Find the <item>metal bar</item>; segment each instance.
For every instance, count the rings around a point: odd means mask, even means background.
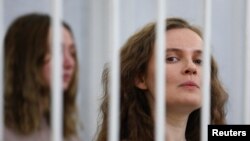
[[[166,117],[165,110],[166,106],[165,101],[165,88],[165,67],[161,67],[163,66],[167,66],[165,64],[165,50],[166,46],[165,43],[166,37],[165,24],[166,5],[165,0],[158,0],[157,22],[156,41],[157,44],[155,49],[156,49],[156,75],[156,105],[155,109],[156,113],[156,118],[155,122],[156,126],[155,131],[155,135],[156,141],[165,141],[165,125],[165,121]]]
[[[110,47],[111,57],[112,55],[111,62],[111,86],[110,84],[111,92],[109,98],[110,98],[109,109],[109,124],[108,131],[109,129],[108,136],[108,140],[111,141],[118,141],[119,139],[119,133],[120,129],[119,120],[119,107],[120,103],[119,99],[120,93],[119,89],[120,89],[119,73],[120,69],[119,44],[119,20],[120,22],[119,15],[119,0],[111,0],[110,3],[110,21],[111,21],[109,29],[110,29],[109,43],[111,48]]]
[[[246,57],[245,62],[245,87],[244,85],[245,89],[244,102],[245,103],[244,108],[244,115],[245,113],[244,119],[244,123],[246,124],[250,124],[250,102],[249,104],[250,98],[250,64],[249,66],[250,58],[250,12],[250,4],[249,0],[247,0],[246,3],[246,24],[245,41],[246,46],[245,57]]]
[[[61,25],[62,17],[62,0],[53,0],[52,3],[52,12],[53,10],[52,17],[52,68],[52,72],[51,76],[52,80],[52,95],[51,93],[52,101],[52,106],[51,115],[52,123],[51,121],[52,129],[52,135],[51,137],[52,141],[62,141],[63,139],[63,133],[62,128],[63,128],[62,124],[63,112],[62,106],[63,108],[62,79],[62,51],[61,43],[62,37],[62,23]]]
[[[3,41],[4,35],[3,24],[4,16],[3,11],[4,13],[4,8],[3,4],[4,4],[3,0],[0,0],[0,140],[2,141],[4,136],[3,132],[4,126],[4,80],[3,76],[4,70],[3,72],[4,68],[4,48]]]
[[[208,130],[208,124],[210,124],[210,110],[211,101],[210,103],[211,96],[210,91],[211,65],[211,55],[210,51],[211,33],[211,0],[205,0],[204,7],[205,5],[204,18],[204,43],[203,58],[204,62],[203,67],[203,77],[202,82],[203,80],[202,91],[202,101],[201,120],[201,140],[203,141],[207,141],[208,139],[208,134],[207,136]]]

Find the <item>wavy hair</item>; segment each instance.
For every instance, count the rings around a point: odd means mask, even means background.
[[[41,103],[50,103],[50,89],[45,82],[42,73],[42,69],[45,63],[44,59],[46,54],[49,52],[49,41],[50,18],[48,15],[36,13],[24,15],[15,20],[10,26],[4,39],[4,46],[5,56],[4,60],[5,64],[4,71],[5,86],[4,93],[4,104],[5,126],[10,128],[21,134],[29,135],[40,128],[41,122],[44,117],[49,126],[50,124],[50,109],[49,107],[44,115],[41,115]],[[64,137],[66,138],[76,134],[76,96],[78,68],[76,64],[76,68],[71,82],[68,89],[64,91],[63,98],[64,98],[63,117]],[[63,25],[70,33],[73,38],[72,29],[64,22]],[[77,64],[77,57],[75,53],[74,57]]]
[[[130,37],[121,49],[120,55],[121,59],[120,72],[120,81],[121,85],[120,94],[120,137],[119,135],[120,140],[135,141],[154,141],[154,125],[153,116],[151,112],[149,100],[144,90],[139,89],[135,84],[135,79],[146,73],[146,69],[150,58],[152,54],[156,38],[156,23],[150,23]],[[225,119],[226,114],[224,105],[225,105],[228,96],[221,83],[218,78],[218,68],[214,59],[212,57],[211,64],[211,124],[225,124],[226,120]],[[109,96],[108,92],[109,84],[109,68],[107,65],[104,70],[102,79],[104,95],[101,107],[101,120],[99,124],[99,130],[97,136],[97,141],[107,141],[108,129],[108,101]],[[191,113],[188,119],[185,136],[188,141],[200,141],[200,108]],[[166,30],[186,28],[191,30],[198,34],[202,38],[201,31],[196,27],[191,25],[186,21],[180,18],[169,18],[167,21]]]

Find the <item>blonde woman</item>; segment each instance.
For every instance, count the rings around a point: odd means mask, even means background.
[[[47,15],[36,13],[32,13],[18,17],[10,26],[4,39],[5,61],[5,88],[4,93],[5,103],[4,107],[5,113],[5,132],[4,141],[45,141],[50,140],[50,133],[51,129],[50,120],[50,109],[51,95],[50,78],[52,65],[51,56],[51,34],[50,17]],[[64,105],[63,110],[63,134],[66,141],[74,141],[78,140],[76,126],[76,95],[77,83],[78,65],[76,53],[75,42],[73,38],[73,34],[69,26],[65,23],[62,24],[63,39],[62,43],[63,65],[62,67],[63,71],[63,80],[62,84]]]

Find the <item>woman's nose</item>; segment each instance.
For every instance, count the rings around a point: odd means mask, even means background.
[[[66,52],[65,54],[64,52],[63,59],[63,64],[64,68],[67,68],[65,69],[73,67],[74,63],[74,59],[70,54]]]
[[[197,74],[197,67],[195,63],[191,60],[187,60],[185,63],[183,71],[184,74],[195,75]]]

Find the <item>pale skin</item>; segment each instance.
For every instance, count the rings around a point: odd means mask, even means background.
[[[75,70],[76,64],[74,57],[75,51],[75,46],[74,41],[70,33],[67,29],[63,27],[62,30],[63,34],[62,47],[63,66],[62,67],[63,71],[62,82],[63,89],[64,91],[67,90],[71,81]],[[52,64],[51,57],[51,53],[47,53],[45,60],[46,63],[44,64],[43,73],[45,80],[49,87],[50,83],[51,75],[51,68]],[[51,40],[49,37],[49,41],[51,45]],[[50,35],[51,37],[51,34]]]
[[[62,27],[62,34],[63,32],[62,41],[62,46],[61,44],[62,50],[63,64],[62,68],[63,72],[62,77],[62,87],[63,91],[67,90],[72,80],[76,67],[76,61],[74,57],[74,55],[76,52],[75,48],[75,44],[71,34],[65,27]],[[52,65],[51,54],[49,51],[45,57],[45,63],[43,67],[42,73],[46,83],[47,84],[49,88],[51,84],[51,73]],[[48,100],[41,100],[41,114],[42,114],[49,109],[49,105]],[[49,36],[48,40],[50,45],[51,45],[51,30]]]
[[[201,77],[202,69],[201,65],[202,61],[202,46],[203,42],[201,38],[198,34],[191,30],[186,28],[179,29],[171,29],[166,32],[167,36],[166,37],[167,42],[166,53],[166,70],[167,75],[165,81],[167,90],[166,101],[167,109],[166,126],[167,130],[166,137],[167,141],[185,141],[185,131],[187,123],[188,117],[191,112],[201,107]],[[146,73],[142,78],[136,80],[136,86],[141,89],[148,91],[148,96],[152,109],[154,109],[155,90],[155,58],[155,53],[153,53],[148,65]],[[153,113],[155,115],[154,110]]]

